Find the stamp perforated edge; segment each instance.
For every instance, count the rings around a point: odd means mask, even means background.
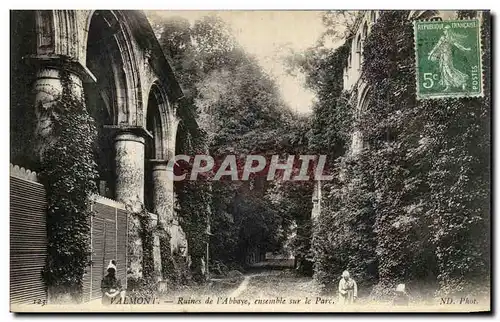
[[[425,19],[417,19],[413,21],[414,52],[415,54],[415,76],[416,96],[416,100],[442,99],[455,98],[471,98],[484,97],[484,78],[483,49],[483,45],[482,24],[484,20],[483,15],[484,11],[478,10],[479,17],[468,19],[455,19],[443,20],[443,22],[450,21],[472,21],[474,20],[478,22],[478,29],[479,37],[478,35],[479,60],[481,75],[481,92],[473,94],[457,93],[444,94],[430,95],[424,95],[420,94],[419,83],[418,54],[417,35],[416,36],[417,28],[417,23],[422,22],[431,22],[431,20]]]

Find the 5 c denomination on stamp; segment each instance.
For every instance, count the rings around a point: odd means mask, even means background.
[[[415,21],[414,25],[416,58],[417,98],[422,99],[453,97],[474,97],[483,96],[481,53],[480,24],[478,20],[449,20],[445,21]]]

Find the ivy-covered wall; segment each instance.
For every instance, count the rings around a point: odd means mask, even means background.
[[[370,294],[377,298],[391,294],[396,284],[405,282],[415,297],[433,295],[436,290],[441,294],[485,294],[489,292],[490,260],[490,124],[490,23],[488,12],[482,15],[483,61],[485,92],[484,98],[454,98],[435,100],[417,101],[415,93],[415,68],[413,26],[407,11],[384,11],[373,26],[364,46],[362,77],[370,90],[368,99],[354,124],[362,130],[366,148],[361,153],[337,159],[338,181],[325,188],[321,215],[317,223],[313,245],[315,252],[315,276],[324,286],[325,290],[333,290],[343,269],[349,269],[360,285],[360,294]],[[341,119],[348,120],[339,113],[337,104],[329,111]],[[471,17],[471,12],[462,12],[458,15],[463,18]],[[326,139],[338,136],[325,132]]]

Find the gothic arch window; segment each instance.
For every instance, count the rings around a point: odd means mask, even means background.
[[[362,49],[363,51],[362,44],[363,43],[362,40],[361,35],[362,34],[358,35],[356,43],[356,53],[358,65],[357,67],[359,71],[361,69],[362,61]]]
[[[363,40],[366,39],[366,38],[368,34],[368,26],[366,22],[365,22],[363,27],[362,34],[362,38]]]
[[[151,136],[145,141],[145,164],[144,201],[146,209],[151,212],[154,212],[153,189],[153,181],[152,172],[154,163],[161,160],[166,161],[167,156],[166,152],[168,125],[168,104],[167,97],[163,90],[161,84],[155,82],[151,87],[147,103],[146,118],[146,128]]]
[[[126,78],[123,72],[123,62],[120,56],[120,46],[111,38],[112,31],[108,25],[104,15],[96,11],[92,16],[89,25],[86,48],[86,66],[96,78],[96,82],[84,83],[85,100],[87,109],[95,121],[97,133],[97,140],[94,153],[98,171],[97,185],[99,194],[109,198],[114,198],[115,188],[115,176],[114,147],[112,134],[105,126],[116,124],[119,107],[123,105],[126,94],[123,89],[126,88]]]
[[[97,79],[99,87],[105,87],[106,91],[111,92],[109,96],[112,110],[113,124],[126,124],[134,126],[143,124],[140,116],[143,114],[142,108],[141,87],[139,76],[139,69],[132,43],[132,35],[121,11],[103,10],[96,10],[88,18],[88,26],[86,36],[86,62],[87,66]],[[107,56],[102,60],[102,55]]]

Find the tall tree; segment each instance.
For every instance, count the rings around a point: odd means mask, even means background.
[[[307,120],[297,118],[286,106],[275,83],[263,70],[256,59],[247,53],[235,40],[230,29],[221,18],[215,15],[200,18],[192,24],[181,18],[158,20],[156,29],[161,32],[160,42],[172,61],[175,71],[179,73],[182,86],[187,95],[180,109],[182,122],[179,129],[193,132],[187,137],[196,137],[196,133],[201,133],[207,151],[216,161],[216,168],[228,154],[236,154],[241,164],[247,154],[261,154],[270,159],[271,154],[283,154],[296,153],[306,145],[304,126]],[[212,235],[210,239],[211,259],[230,263],[244,264],[246,252],[252,248],[257,248],[263,251],[280,249],[284,241],[281,232],[288,231],[290,223],[284,217],[283,205],[271,202],[266,196],[271,185],[264,177],[254,175],[247,181],[236,181],[222,180],[211,183],[210,226]],[[192,190],[179,198],[193,200]],[[188,185],[202,185],[196,182],[182,183],[184,192]],[[191,207],[190,212],[198,211]],[[194,132],[188,128],[197,128]],[[181,209],[184,201],[180,200]]]

